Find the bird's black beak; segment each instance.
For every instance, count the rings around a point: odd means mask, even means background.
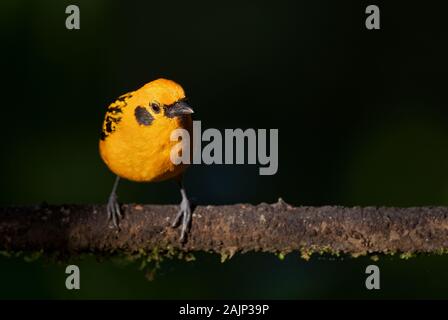
[[[179,101],[167,107],[165,111],[165,115],[170,118],[186,115],[194,113],[193,109],[184,101]]]

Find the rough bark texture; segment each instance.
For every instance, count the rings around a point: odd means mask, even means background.
[[[192,226],[187,242],[183,244],[179,243],[179,230],[169,227],[177,211],[177,206],[147,205],[126,204],[122,206],[125,217],[120,223],[120,230],[112,228],[106,220],[105,205],[18,206],[0,208],[0,250],[15,251],[33,251],[78,253],[89,252],[103,253],[118,252],[129,253],[168,248],[183,251],[211,251],[231,256],[236,252],[259,251],[285,253],[298,250],[303,253],[314,252],[346,253],[353,254],[402,252],[411,253],[443,253],[448,247],[448,208],[440,207],[395,208],[391,207],[356,207],[350,208],[335,206],[313,207],[292,207],[279,199],[279,203],[254,205],[242,204],[223,206],[199,206],[194,210]]]

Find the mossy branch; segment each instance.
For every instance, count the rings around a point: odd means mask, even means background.
[[[124,253],[149,252],[155,250],[197,251],[216,252],[228,257],[238,252],[260,251],[277,253],[281,256],[292,251],[300,251],[305,258],[312,252],[344,253],[356,256],[369,253],[444,253],[448,248],[448,207],[436,207],[395,208],[391,207],[357,207],[349,208],[337,206],[311,207],[293,207],[280,200],[274,204],[241,204],[222,206],[200,206],[195,208],[190,233],[186,243],[179,243],[179,230],[169,227],[177,211],[177,206],[167,205],[142,205],[128,204],[121,206],[125,217],[121,221],[119,230],[109,227],[104,205],[63,205],[13,206],[0,208],[0,250],[13,251],[27,251],[60,252],[71,254],[91,252],[96,253]]]

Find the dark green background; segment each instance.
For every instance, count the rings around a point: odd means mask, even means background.
[[[295,205],[448,205],[448,178],[447,41],[446,8],[433,1],[411,5],[403,0],[381,5],[381,31],[367,31],[364,25],[366,3],[355,1],[86,1],[32,1],[2,0],[0,5],[2,83],[0,183],[0,204],[63,203],[105,203],[114,179],[98,156],[98,140],[105,109],[116,97],[158,77],[170,78],[182,84],[204,128],[279,128],[279,172],[274,176],[258,176],[258,166],[192,166],[185,180],[189,191],[199,204],[216,204],[274,202],[280,197]],[[194,263],[176,261],[164,263],[155,280],[148,283],[136,263],[125,267],[112,261],[99,263],[91,257],[77,263],[81,269],[81,291],[65,290],[65,265],[42,262],[26,263],[22,259],[0,258],[0,298],[381,298],[448,298],[448,258],[441,256],[415,258],[407,261],[388,257],[380,258],[382,289],[373,293],[364,289],[365,267],[372,262],[368,258],[350,259],[314,258],[307,263],[292,253],[282,261],[273,255],[261,254],[238,255],[222,265],[217,255],[198,254]],[[181,200],[173,182],[143,185],[124,181],[118,190],[121,202],[175,203]],[[76,3],[81,8],[81,31],[65,30],[65,6]]]

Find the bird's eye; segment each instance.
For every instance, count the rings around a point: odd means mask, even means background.
[[[155,114],[156,112],[156,114],[160,112],[160,106],[156,103],[151,103],[151,107],[154,112]]]

